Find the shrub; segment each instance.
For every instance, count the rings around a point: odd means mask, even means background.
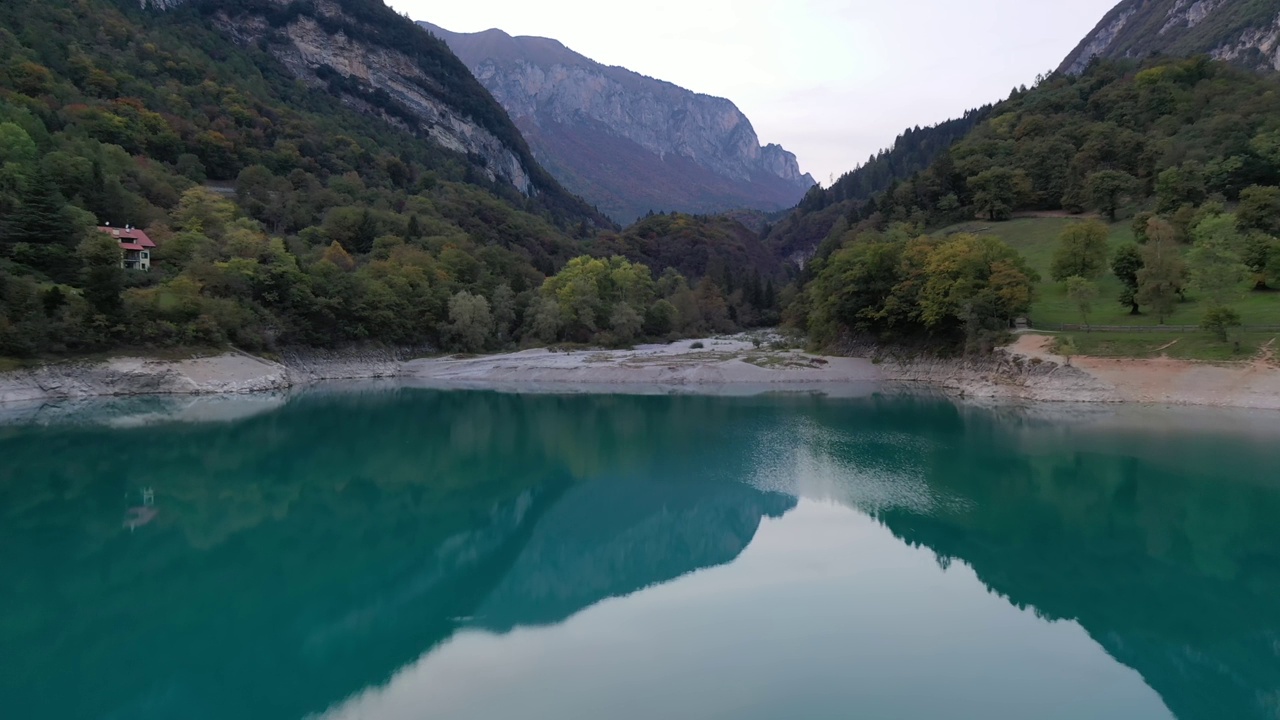
[[[1240,314],[1232,308],[1222,306],[1218,306],[1207,311],[1201,323],[1201,328],[1213,334],[1219,341],[1224,343],[1228,341],[1228,333],[1233,328],[1240,327],[1242,323]]]

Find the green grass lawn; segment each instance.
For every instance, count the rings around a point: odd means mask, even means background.
[[[1067,226],[1086,220],[1070,218],[1025,218],[1002,222],[970,222],[946,228],[941,233],[964,232],[997,236],[1019,251],[1040,275],[1030,319],[1036,327],[1050,329],[1061,324],[1082,324],[1082,319],[1078,308],[1068,300],[1063,285],[1052,280],[1049,272],[1058,237]],[[1118,300],[1123,287],[1109,270],[1097,282],[1100,294],[1089,317],[1089,324],[1108,326],[1156,326],[1156,319],[1149,315],[1130,316],[1128,307],[1120,305]],[[1248,284],[1241,284],[1239,299],[1231,304],[1241,314],[1244,325],[1280,325],[1280,292],[1252,292]],[[1188,300],[1180,305],[1166,322],[1173,325],[1199,325],[1206,308],[1190,293]],[[1111,251],[1133,240],[1129,219],[1109,226]]]
[[[1076,355],[1100,357],[1151,358],[1163,356],[1181,359],[1220,362],[1249,360],[1255,357],[1263,346],[1273,341],[1280,346],[1279,333],[1235,333],[1225,345],[1205,332],[1145,332],[1070,333],[1062,336],[1071,338],[1076,348]]]

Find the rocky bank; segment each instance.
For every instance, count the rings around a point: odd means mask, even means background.
[[[1005,402],[1127,403],[1161,405],[1192,405],[1280,410],[1280,369],[1270,358],[1220,365],[1167,359],[1131,360],[1080,357],[1070,362],[1049,352],[1047,337],[1025,334],[1010,346],[982,359],[905,358],[852,349],[863,357],[824,357],[798,351],[758,347],[748,335],[644,346],[628,350],[586,350],[563,352],[541,349],[501,355],[412,359],[413,353],[372,351],[288,354],[278,362],[239,353],[172,361],[121,357],[99,362],[62,362],[0,375],[0,403],[37,404],[104,396],[225,396],[280,392],[324,381],[386,378],[398,385],[447,388],[483,388],[523,392],[584,392],[752,394],[773,391],[813,391],[841,395],[862,395],[890,388],[915,387],[935,389],[957,397]]]
[[[34,403],[102,397],[139,396],[191,396],[252,394],[282,391],[319,381],[398,377],[403,371],[403,364],[391,352],[322,353],[290,354],[278,362],[238,352],[180,360],[165,360],[136,357],[122,357],[99,361],[66,361],[0,374],[0,403]]]

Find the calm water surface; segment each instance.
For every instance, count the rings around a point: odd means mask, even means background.
[[[398,391],[312,394],[278,402],[196,404],[181,412],[205,421],[163,421],[174,403],[147,401],[78,409],[71,420],[11,421],[0,430],[0,706],[9,718],[359,719],[948,718],[1280,719],[1280,434],[1275,417],[1107,410],[1066,417],[977,409],[925,398],[521,396],[485,392]]]

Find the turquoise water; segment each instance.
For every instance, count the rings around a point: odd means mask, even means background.
[[[1029,412],[979,409],[926,398],[528,396],[400,389],[177,408],[196,423],[163,420],[175,403],[148,401],[76,409],[68,418],[0,424],[0,709],[11,718],[241,718],[355,720],[522,718],[1091,718],[1280,718],[1280,436],[1275,417],[1168,411]]]

